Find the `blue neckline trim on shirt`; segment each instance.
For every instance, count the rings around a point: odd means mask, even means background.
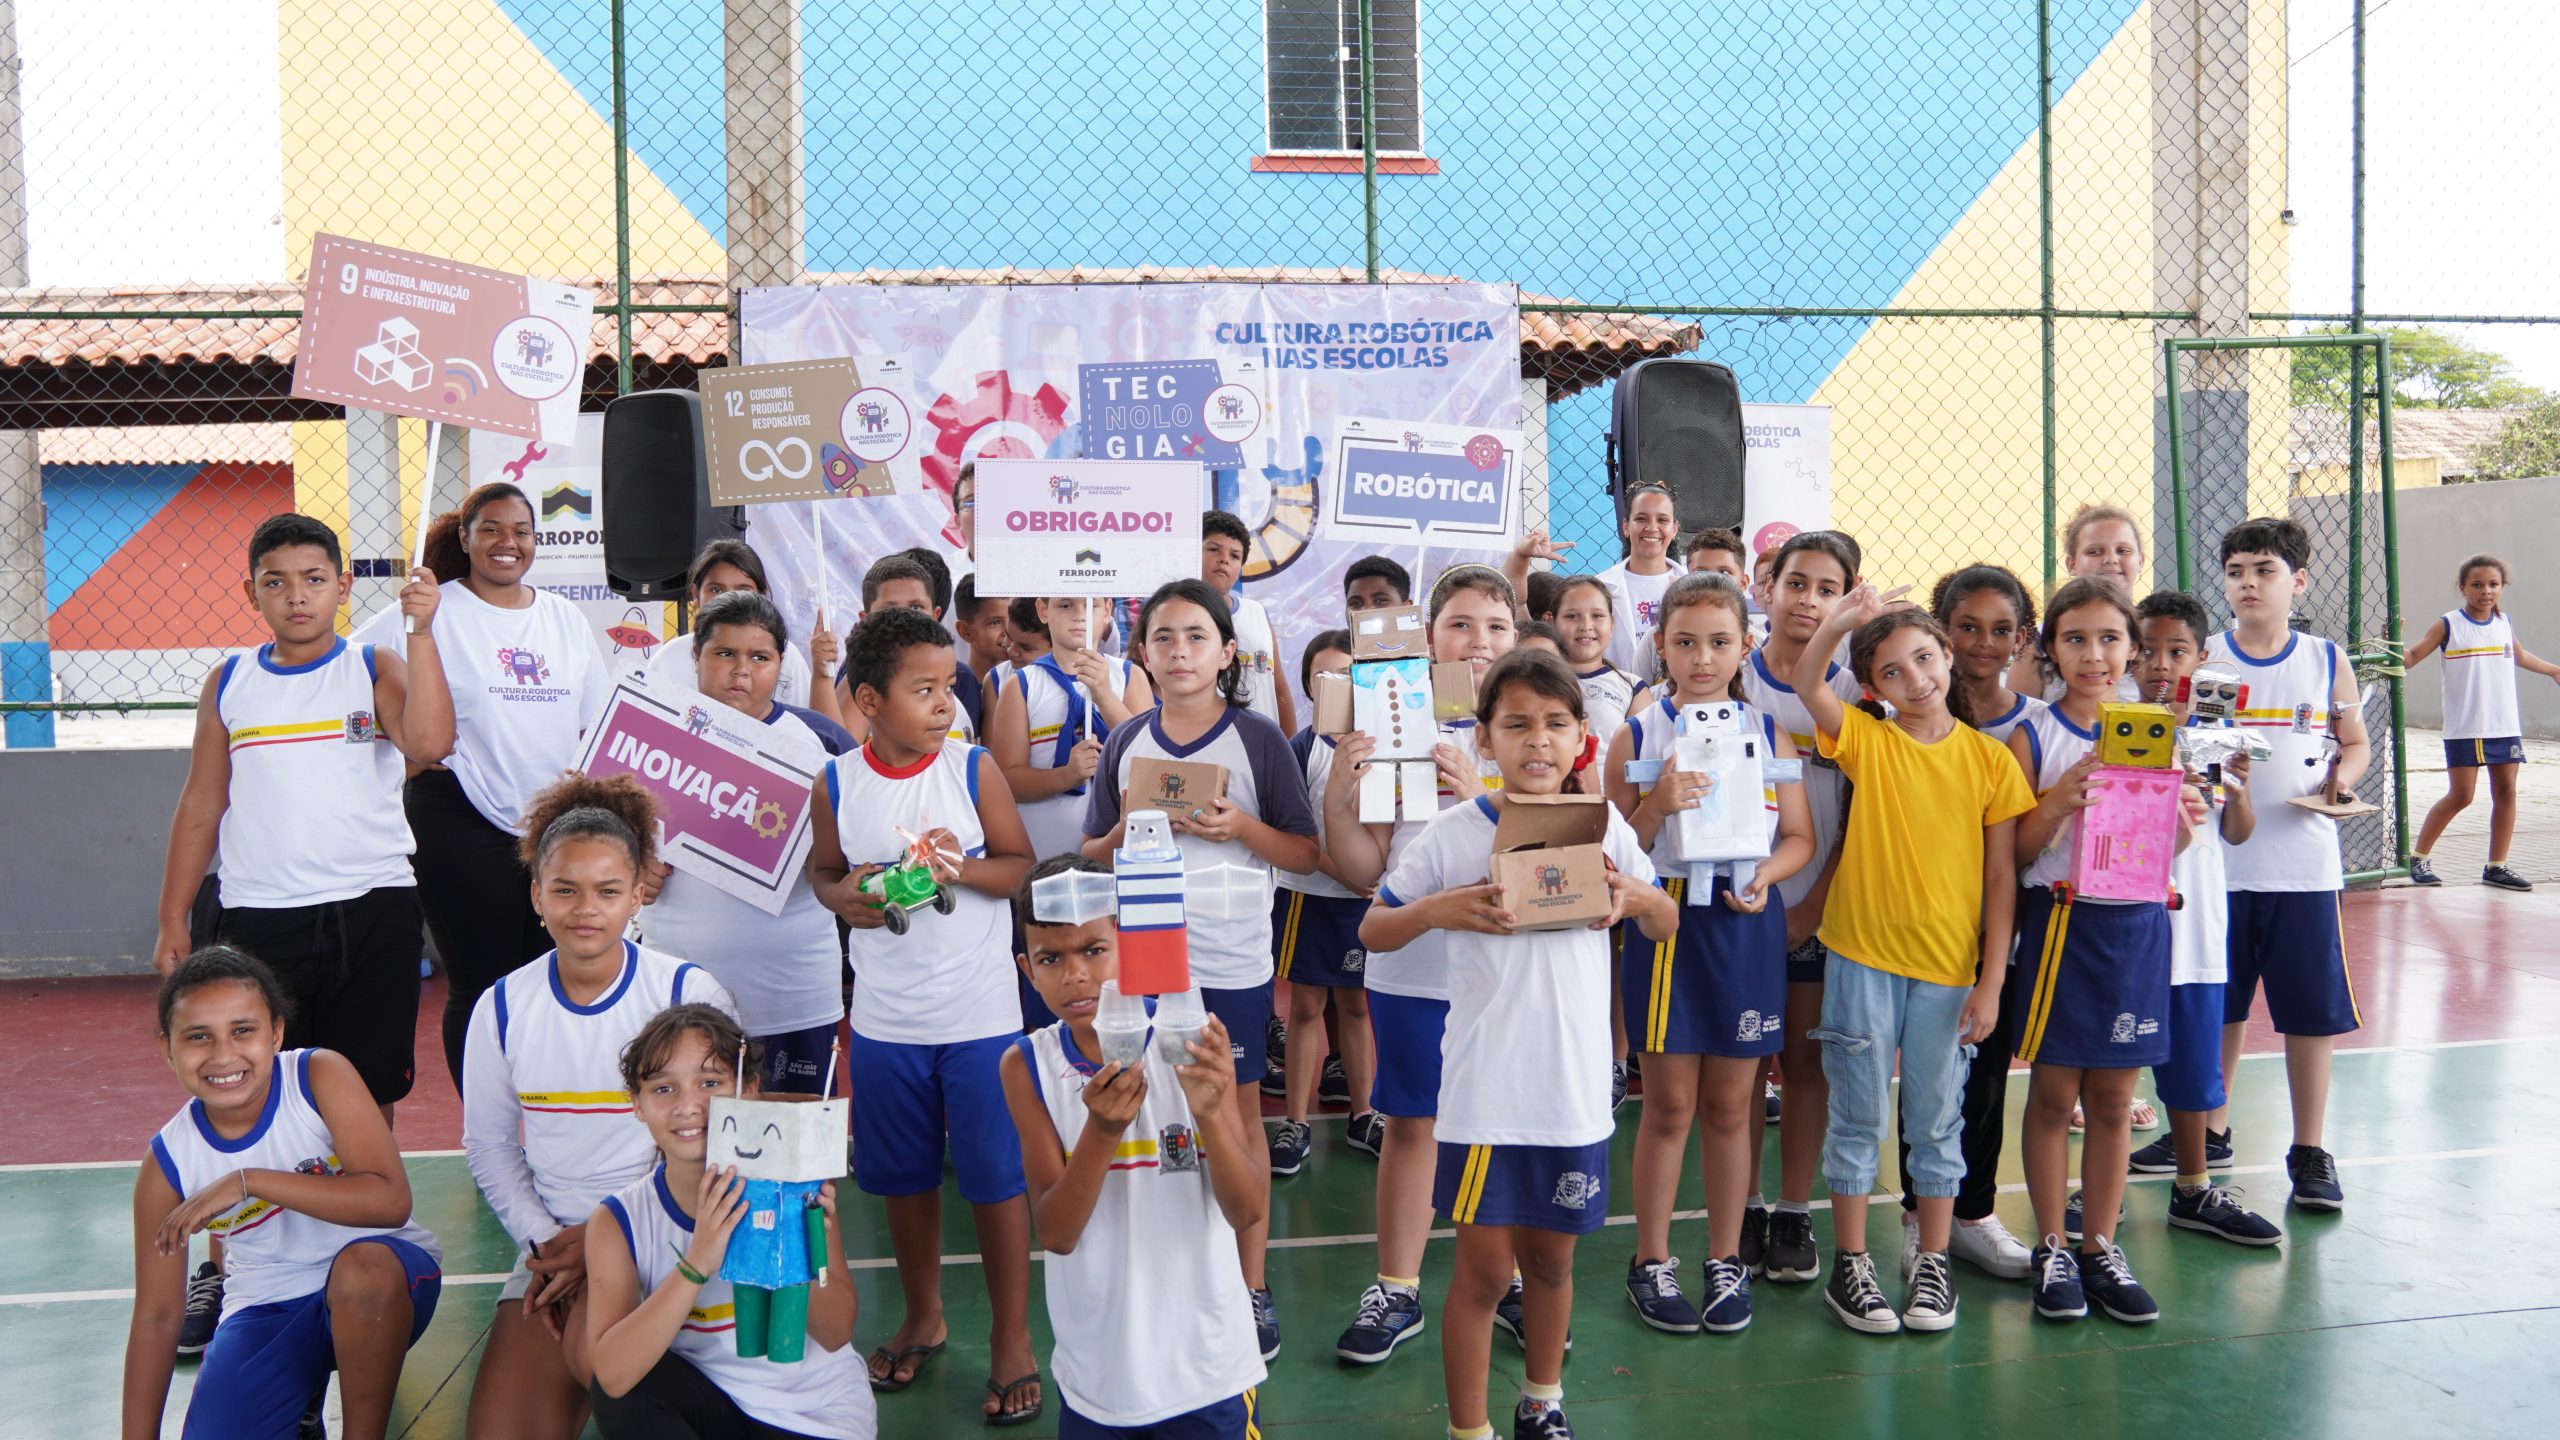
[[[2253,657],[2244,650],[2235,629],[2229,636],[2229,647],[2233,657],[2241,663],[2260,668],[2276,665],[2288,659],[2301,639],[2300,632],[2290,633],[2283,649],[2273,656],[2263,659]]]
[[[1211,744],[1231,728],[1240,707],[1230,705],[1224,709],[1218,719],[1200,738],[1186,745],[1173,742],[1163,728],[1163,708],[1159,705],[1148,717],[1149,732],[1156,743],[1172,758],[1186,758]]]
[[[692,1232],[694,1225],[677,1203],[666,1181],[666,1170],[663,1163],[653,1172],[652,1185],[669,1220],[688,1233]]]
[[[561,982],[559,963],[556,949],[546,956],[546,969],[551,989],[558,1003],[573,1014],[592,1015],[603,1013],[620,1001],[631,986],[637,970],[637,945],[625,938],[623,968],[614,985],[595,1003],[582,1006],[570,1000]]]
[[[279,665],[271,659],[275,643],[269,642],[260,646],[256,653],[257,663],[268,673],[284,676],[305,674],[323,667],[340,656],[348,648],[344,637],[333,637],[333,644],[325,653],[301,664],[288,666]]]
[[[290,1083],[282,1068],[280,1055],[271,1070],[268,1093],[258,1120],[249,1131],[237,1140],[226,1140],[212,1126],[200,1099],[190,1099],[189,1106],[191,1115],[202,1139],[216,1151],[227,1154],[235,1154],[246,1150],[263,1138],[270,1128],[279,1110],[282,1085]]]
[[[2085,730],[2073,724],[2058,704],[2049,708],[2048,712],[2056,723],[2072,735],[2084,741],[2094,743],[2097,738],[2097,729],[2095,725]]]

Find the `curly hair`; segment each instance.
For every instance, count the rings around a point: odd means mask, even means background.
[[[594,838],[617,842],[627,851],[636,872],[655,859],[655,832],[659,809],[656,798],[627,773],[601,779],[570,772],[535,794],[524,814],[518,853],[529,871],[539,876],[544,864],[560,846],[573,839]]]
[[[946,627],[922,612],[895,606],[868,616],[855,627],[847,639],[843,676],[850,691],[857,693],[867,684],[877,695],[886,696],[907,651],[920,645],[954,649],[957,641]]]
[[[466,578],[471,570],[463,537],[481,513],[492,505],[510,500],[525,506],[529,516],[539,515],[525,491],[513,484],[501,481],[484,484],[470,491],[455,510],[444,513],[430,522],[423,542],[423,562],[440,584]]]

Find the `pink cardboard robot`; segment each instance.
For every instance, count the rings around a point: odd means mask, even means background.
[[[2171,902],[2170,871],[2175,854],[2183,772],[2175,764],[2175,725],[2166,706],[2110,702],[2100,707],[2097,753],[2101,763],[2092,777],[2092,805],[2078,814],[2069,884],[2073,898],[2160,903]]]

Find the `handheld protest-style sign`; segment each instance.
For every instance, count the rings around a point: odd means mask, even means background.
[[[1337,422],[1334,436],[1335,480],[1322,488],[1319,520],[1326,538],[1381,545],[1409,544],[1507,550],[1517,541],[1521,524],[1519,457],[1524,438],[1519,430],[1347,415]]]
[[[916,448],[914,404],[908,393],[904,356],[870,356],[704,369],[700,375],[710,500],[715,506],[882,497],[901,493],[900,475],[910,473]]]
[[[1199,576],[1203,470],[1197,462],[1160,460],[1014,459],[988,457],[975,460],[975,556],[981,596],[1110,599],[1149,595],[1169,581]]]
[[[737,1354],[787,1364],[803,1357],[810,1286],[826,1263],[825,1215],[817,1200],[821,1184],[844,1175],[848,1116],[846,1100],[788,1101],[723,1096],[712,1099],[705,1165],[735,1168],[745,1183],[747,1211],[729,1239],[719,1274],[732,1286]]]

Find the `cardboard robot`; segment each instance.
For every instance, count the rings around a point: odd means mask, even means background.
[[[811,1281],[819,1279],[826,1253],[826,1216],[817,1199],[821,1184],[844,1175],[848,1121],[847,1102],[841,1098],[801,1101],[717,1097],[711,1103],[706,1165],[735,1167],[746,1183],[747,1212],[730,1237],[718,1275],[732,1286],[737,1354],[791,1364],[803,1358]]]
[[[2079,813],[2073,841],[2069,887],[2072,898],[2170,904],[2170,868],[2176,852],[2177,826],[2184,774],[2176,762],[2176,722],[2166,706],[2144,703],[2107,702],[2099,706],[2099,730],[2095,751],[2099,764],[2092,777],[2093,804]]]
[[[1094,1022],[1106,1061],[1133,1065],[1143,1054],[1149,1029],[1168,1063],[1189,1063],[1186,1043],[1197,1038],[1207,1018],[1205,1003],[1188,972],[1187,916],[1194,911],[1213,918],[1234,918],[1271,904],[1265,878],[1247,867],[1222,862],[1188,870],[1166,813],[1150,809],[1129,812],[1110,876],[1071,870],[1035,881],[1032,898],[1034,918],[1044,923],[1078,924],[1115,914],[1119,936],[1119,975],[1103,987]]]
[[[2202,776],[2210,799],[2221,800],[2222,764],[2243,754],[2254,762],[2272,757],[2271,747],[2260,737],[2239,727],[2237,717],[2246,707],[2249,690],[2237,674],[2213,669],[2199,669],[2180,681],[2175,698],[2189,708],[2190,723],[2176,732],[2178,761],[2189,773]]]
[[[1752,712],[1740,701],[1726,700],[1679,707],[1677,734],[1668,757],[1627,762],[1628,780],[1649,788],[1666,770],[1706,774],[1712,778],[1711,786],[1692,808],[1676,812],[1671,821],[1674,851],[1688,867],[1687,904],[1710,904],[1714,878],[1721,872],[1735,889],[1750,884],[1758,862],[1771,854],[1772,828],[1768,807],[1768,786],[1801,782],[1801,762],[1771,756]]]
[[[1429,659],[1427,627],[1421,607],[1403,606],[1363,611],[1353,619],[1350,680],[1318,685],[1316,730],[1332,736],[1357,730],[1371,736],[1377,747],[1361,776],[1359,817],[1364,824],[1427,818],[1437,810],[1438,775],[1432,758],[1440,722],[1473,712],[1472,668],[1461,662],[1435,665]]]

